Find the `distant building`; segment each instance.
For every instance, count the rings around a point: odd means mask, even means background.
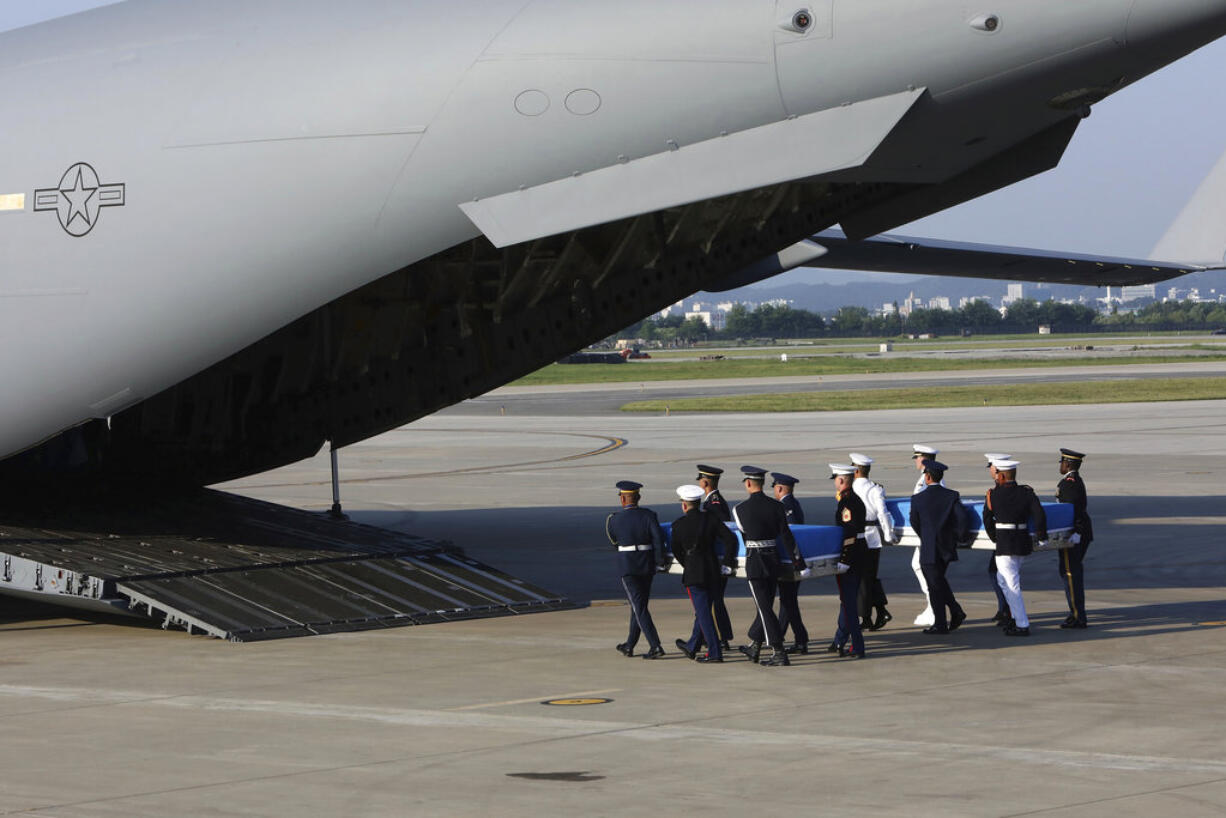
[[[890,317],[895,315],[900,311],[896,302],[886,302],[882,307],[879,314],[883,317]]]
[[[1121,288],[1120,300],[1126,302],[1143,299],[1152,299],[1156,298],[1156,284],[1149,284],[1143,285],[1126,286]]]
[[[959,309],[962,309],[972,303],[978,302],[991,303],[991,297],[987,296],[973,296],[969,297],[962,297],[959,301]]]
[[[913,313],[915,309],[922,307],[922,301],[916,297],[913,290],[904,301],[902,306],[898,312],[904,317],[908,317]]]
[[[725,329],[727,313],[719,310],[699,310],[686,312],[684,316],[686,320],[693,318],[699,318],[712,330],[718,331]]]
[[[1002,306],[1006,307],[1011,304],[1024,298],[1024,284],[1014,284],[1012,283],[1007,285],[1007,294],[1001,299]]]
[[[951,302],[949,297],[939,296],[929,299],[928,304],[929,309],[951,310]]]

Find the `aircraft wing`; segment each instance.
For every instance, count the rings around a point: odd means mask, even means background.
[[[1204,270],[1222,269],[1223,265],[1182,264],[1151,260],[1081,254],[883,234],[867,240],[853,241],[837,230],[828,230],[812,238],[828,252],[804,263],[806,267],[979,278],[1080,285],[1121,286],[1153,283]]]

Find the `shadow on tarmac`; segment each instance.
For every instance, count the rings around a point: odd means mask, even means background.
[[[415,535],[450,540],[470,556],[580,602],[622,598],[623,592],[614,571],[615,562],[604,534],[604,521],[614,507],[541,506],[528,508],[500,508],[435,511],[349,511],[354,520]],[[1104,496],[1090,498],[1096,537],[1085,558],[1087,589],[1212,588],[1226,586],[1226,552],[1221,547],[1222,524],[1212,523],[1214,511],[1226,508],[1226,496],[1206,497]],[[963,550],[948,574],[955,594],[992,591],[986,572],[991,553],[985,550]],[[888,593],[919,594],[919,587],[910,566],[911,548],[887,548],[881,559],[880,576]],[[1063,588],[1055,553],[1038,553],[1027,561],[1022,580],[1026,590],[1058,590]],[[834,518],[833,498],[802,498],[808,523],[824,523]],[[684,597],[678,578],[669,575],[654,582],[653,596]],[[801,594],[835,594],[834,583],[827,577],[805,582]],[[649,504],[664,523],[680,516],[680,508],[670,502]],[[730,585],[732,596],[748,596],[744,581]],[[978,496],[964,490],[966,498]]]
[[[625,597],[603,529],[611,507],[540,506],[432,511],[347,510],[356,522],[453,542],[468,555],[583,604],[598,600],[621,600]],[[1091,496],[1096,538],[1085,560],[1087,593],[1100,590],[1221,588],[1226,585],[1226,554],[1221,547],[1222,525],[1214,522],[1213,511],[1226,508],[1226,497]],[[1226,603],[1159,603],[1119,609],[1093,610],[1092,628],[1085,631],[1059,631],[1059,617],[1034,617],[1038,635],[1050,629],[1064,640],[1113,638],[1152,628],[1193,629],[1198,621],[1226,620]],[[156,623],[118,616],[88,615],[37,603],[0,597],[0,629],[70,627],[118,623],[136,627],[161,627]],[[939,645],[916,631],[896,631],[893,639],[890,628],[874,633],[875,653],[957,649],[965,641],[981,648],[979,632],[985,642],[1013,643],[971,622],[964,626],[949,645]],[[947,573],[956,595],[991,592],[986,572],[990,551],[963,551]],[[879,573],[887,594],[918,595],[920,590],[910,567],[911,548],[886,548]],[[1042,553],[1029,559],[1022,578],[1027,591],[1054,591],[1062,589],[1056,554]],[[808,521],[818,523],[833,518],[833,498],[802,497]],[[837,594],[832,578],[816,578],[802,584],[801,595],[831,601]],[[652,598],[676,599],[686,597],[678,576],[657,576]],[[681,516],[673,502],[652,503],[663,522]],[[734,580],[729,587],[729,598],[749,598],[746,583]],[[65,617],[84,623],[64,625]],[[895,628],[904,619],[896,610]],[[154,524],[164,529],[164,518]],[[740,501],[729,492],[729,501]]]

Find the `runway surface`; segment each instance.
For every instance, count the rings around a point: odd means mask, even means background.
[[[274,816],[792,814],[946,816],[1221,815],[1226,809],[1226,749],[1220,727],[1226,705],[1226,562],[1221,545],[1226,516],[1226,422],[1221,401],[1168,404],[710,416],[625,416],[588,407],[569,416],[448,412],[341,452],[345,508],[358,520],[448,539],[501,569],[591,603],[579,611],[236,646],[149,628],[10,608],[0,632],[7,649],[0,659],[0,816]],[[669,656],[653,663],[617,654],[629,618],[602,528],[620,478],[645,482],[645,502],[669,520],[678,513],[671,491],[695,476],[694,463],[754,464],[795,474],[809,520],[820,523],[833,512],[824,464],[860,450],[878,458],[876,476],[893,496],[909,493],[915,477],[908,452],[915,441],[939,447],[953,487],[975,497],[989,484],[981,451],[1006,451],[1022,460],[1021,479],[1051,495],[1060,445],[1089,452],[1084,470],[1097,537],[1086,561],[1090,630],[1061,631],[1066,609],[1053,554],[1034,556],[1023,575],[1035,635],[1010,641],[984,620],[995,610],[980,551],[964,555],[950,581],[972,619],[951,637],[926,637],[909,623],[922,606],[905,548],[886,552],[882,571],[895,621],[869,638],[867,661],[840,660],[821,650],[833,631],[836,609],[833,580],[806,581],[801,605],[817,651],[787,668],[761,668],[740,659],[707,668],[681,658],[671,641],[689,630],[693,615],[675,577],[658,577],[652,608]],[[226,487],[257,497],[322,510],[331,503],[325,457]],[[730,607],[740,634],[752,621],[745,585],[736,581]],[[611,700],[600,705],[543,706],[549,699]],[[735,479],[724,488],[730,501],[742,496]]]

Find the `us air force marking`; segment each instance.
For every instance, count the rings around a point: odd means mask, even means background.
[[[613,699],[603,698],[594,698],[587,697],[583,698],[563,698],[544,701],[541,704],[548,706],[570,707],[579,706],[588,706],[612,703]]]
[[[56,211],[62,227],[70,236],[83,237],[91,232],[96,224],[103,208],[124,206],[126,199],[126,184],[102,184],[94,168],[87,163],[78,163],[69,168],[56,188],[36,190],[34,196],[34,211]]]

